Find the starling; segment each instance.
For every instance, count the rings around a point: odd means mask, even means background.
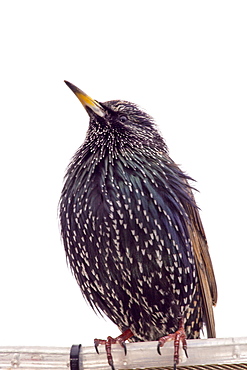
[[[121,100],[114,100],[101,103],[91,98],[71,83],[64,81],[83,105],[89,115],[90,121],[85,141],[77,151],[68,167],[60,201],[60,214],[61,232],[68,261],[83,295],[95,311],[106,315],[120,330],[122,334],[115,340],[123,345],[126,338],[132,341],[152,341],[159,340],[159,347],[176,332],[175,342],[180,339],[186,348],[185,338],[198,338],[204,322],[208,337],[215,337],[215,326],[212,306],[217,302],[217,291],[215,279],[204,231],[189,181],[193,180],[181,170],[169,156],[168,149],[152,118],[135,104]],[[105,343],[109,347],[114,340],[110,337],[107,341],[96,340],[96,344]],[[178,352],[174,356],[174,361],[178,363]],[[114,366],[109,353],[109,363]]]

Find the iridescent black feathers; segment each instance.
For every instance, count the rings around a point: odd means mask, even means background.
[[[184,316],[186,335],[191,338],[197,338],[204,320],[210,337],[215,335],[212,305],[216,302],[217,294],[214,276],[205,236],[196,204],[188,180],[190,180],[169,157],[167,147],[151,117],[132,103],[118,100],[102,103],[91,100],[89,105],[86,95],[78,89],[74,92],[86,108],[90,118],[90,124],[84,144],[79,148],[68,167],[60,204],[60,215],[62,235],[68,261],[84,296],[95,310],[105,314],[123,331],[128,327],[134,334],[133,340],[156,340],[160,337],[177,329],[179,316]]]

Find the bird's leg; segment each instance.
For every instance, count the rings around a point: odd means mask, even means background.
[[[115,338],[113,338],[110,336],[108,336],[106,340],[99,339],[95,339],[94,342],[95,348],[97,353],[99,353],[98,348],[99,344],[101,344],[105,345],[105,346],[107,357],[108,362],[112,369],[113,370],[114,370],[114,365],[112,356],[111,351],[111,345],[114,344],[120,344],[124,349],[125,356],[127,354],[127,350],[126,346],[125,341],[133,336],[133,334],[131,330],[130,329],[126,329],[122,334]]]
[[[181,341],[183,349],[185,352],[186,357],[188,357],[187,351],[187,347],[186,336],[184,328],[184,320],[181,316],[179,319],[179,325],[178,329],[175,333],[164,336],[159,339],[157,349],[158,352],[161,356],[161,353],[160,348],[168,341],[174,340],[174,369],[176,369],[176,366],[179,362],[179,345],[180,341]]]

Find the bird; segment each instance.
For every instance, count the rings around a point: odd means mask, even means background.
[[[217,287],[212,263],[204,230],[194,195],[193,179],[183,171],[170,157],[167,145],[154,119],[136,104],[123,100],[113,100],[101,103],[93,99],[70,82],[64,81],[81,102],[89,116],[89,124],[85,139],[74,155],[67,169],[59,204],[59,213],[62,239],[68,263],[84,297],[95,312],[108,317],[119,329],[121,333],[117,338],[109,337],[105,340],[95,339],[96,351],[99,344],[105,344],[109,364],[114,370],[114,364],[111,353],[111,343],[120,343],[126,351],[125,340],[132,342],[143,341],[158,341],[158,353],[167,340],[174,339],[174,366],[178,363],[178,349],[180,340],[186,352],[186,339],[196,339],[200,337],[201,330],[206,327],[208,337],[216,337],[213,307],[217,301]]]

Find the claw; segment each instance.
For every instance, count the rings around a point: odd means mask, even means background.
[[[183,345],[183,349],[187,358],[188,358],[187,347],[186,349],[187,345],[186,347],[184,346]]]
[[[161,355],[161,349],[160,351],[161,345],[158,341],[157,350],[158,354]]]
[[[94,346],[97,354],[99,354],[99,350],[98,349],[99,343],[95,341],[94,342]]]
[[[120,335],[117,338],[107,337],[107,340],[95,339],[94,342],[95,349],[98,354],[99,354],[98,346],[101,344],[105,345],[106,352],[108,363],[111,367],[111,370],[115,370],[114,365],[114,364],[111,352],[111,345],[117,343],[121,345],[123,347],[125,355],[127,354],[127,348],[125,343],[125,339],[126,340],[133,336],[133,334],[130,329],[128,329],[125,331]]]
[[[114,365],[113,360],[108,360],[108,364],[110,365],[112,370],[116,370],[115,369]]]
[[[125,342],[122,342],[121,344],[124,349],[124,353],[126,357],[127,354],[127,347]]]

